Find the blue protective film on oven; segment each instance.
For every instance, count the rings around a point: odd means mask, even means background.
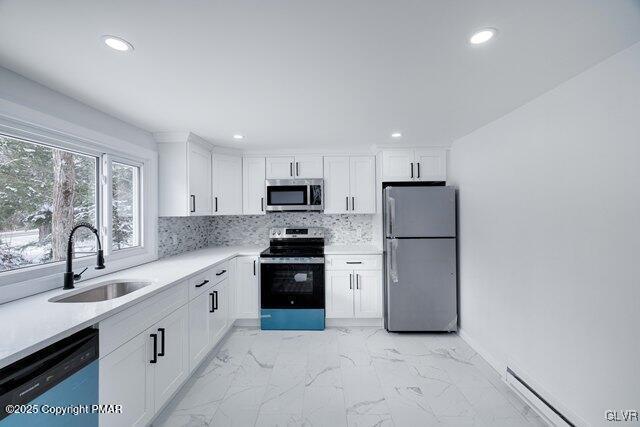
[[[325,309],[263,309],[261,311],[261,330],[325,330]]]

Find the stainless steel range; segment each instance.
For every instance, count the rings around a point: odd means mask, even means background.
[[[324,228],[271,228],[270,233],[270,247],[260,254],[261,275],[261,330],[322,330],[325,326],[324,248]]]

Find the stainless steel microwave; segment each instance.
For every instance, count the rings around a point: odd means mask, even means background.
[[[323,200],[323,179],[273,179],[271,180],[266,180],[266,211],[323,211],[324,207]]]

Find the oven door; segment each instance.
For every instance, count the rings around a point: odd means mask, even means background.
[[[261,258],[261,308],[317,308],[324,309],[325,305],[324,276],[324,257],[316,258]]]

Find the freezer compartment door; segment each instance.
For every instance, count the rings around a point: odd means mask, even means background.
[[[385,328],[390,331],[457,331],[457,291],[456,268],[456,239],[446,238],[444,239],[387,239],[385,251],[386,260],[385,301]]]
[[[455,188],[445,186],[419,187],[390,187],[385,188],[385,217],[385,231],[386,237],[456,237],[456,225]]]

